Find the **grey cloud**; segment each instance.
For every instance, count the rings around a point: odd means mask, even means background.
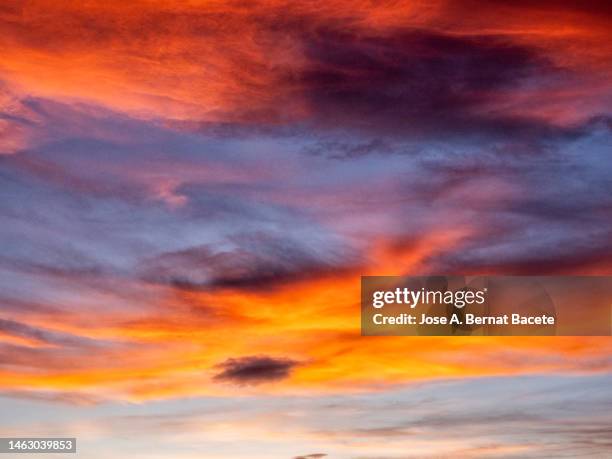
[[[216,381],[229,382],[241,385],[251,385],[258,384],[286,379],[294,368],[298,365],[298,362],[287,358],[277,358],[265,356],[247,356],[249,357],[231,358],[221,363],[216,367],[221,371],[213,377]]]

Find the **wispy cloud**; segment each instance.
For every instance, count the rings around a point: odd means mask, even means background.
[[[376,391],[414,380],[524,373],[609,371],[610,341],[600,338],[451,340],[438,338],[363,340],[358,331],[359,275],[427,273],[612,274],[610,172],[611,112],[609,7],[602,2],[387,2],[384,7],[360,0],[326,2],[152,2],[68,4],[64,2],[5,2],[0,8],[0,153],[0,273],[1,277],[0,386],[6,391],[69,394],[129,400],[246,392],[325,393],[355,389]],[[268,380],[275,384],[232,385]]]
[[[79,436],[80,455],[88,459],[98,453],[113,454],[125,445],[108,440],[129,435],[130,443],[136,454],[153,449],[160,454],[180,458],[192,458],[195,451],[210,450],[225,458],[262,457],[296,458],[335,457],[342,459],[369,458],[400,459],[457,455],[477,458],[607,456],[610,451],[609,375],[571,376],[555,374],[525,377],[495,378],[478,378],[412,385],[374,393],[347,393],[330,396],[254,397],[188,399],[136,405],[108,404],[93,406],[76,406],[46,405],[43,401],[3,400],[3,404],[25,415],[21,418],[0,417],[9,435],[13,430],[26,429],[30,432],[64,430]],[[32,409],[40,413],[35,422],[26,417]]]

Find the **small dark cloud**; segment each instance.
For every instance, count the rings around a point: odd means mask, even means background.
[[[247,356],[249,357],[233,358],[229,359],[216,366],[222,371],[213,377],[217,381],[229,382],[241,385],[252,385],[281,380],[287,378],[290,374],[293,368],[299,364],[296,361],[284,358],[277,358],[265,356]]]
[[[314,453],[312,454],[297,456],[293,457],[293,459],[321,459],[328,456],[326,455],[328,454],[320,453]]]

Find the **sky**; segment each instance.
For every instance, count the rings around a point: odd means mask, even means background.
[[[612,275],[612,7],[608,1],[515,0],[393,1],[338,0],[316,1],[8,1],[0,4],[0,429],[13,434],[56,432],[81,438],[79,457],[90,459],[114,456],[177,458],[397,459],[459,455],[467,457],[605,457],[610,455],[612,340],[607,337],[360,337],[359,276],[449,274]]]

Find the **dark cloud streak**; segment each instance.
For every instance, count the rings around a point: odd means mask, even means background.
[[[221,382],[228,382],[240,385],[253,385],[282,380],[288,377],[293,369],[299,363],[293,360],[284,358],[276,358],[265,356],[248,356],[250,357],[232,358],[227,360],[219,364],[218,367],[221,371],[213,377],[215,380]]]

